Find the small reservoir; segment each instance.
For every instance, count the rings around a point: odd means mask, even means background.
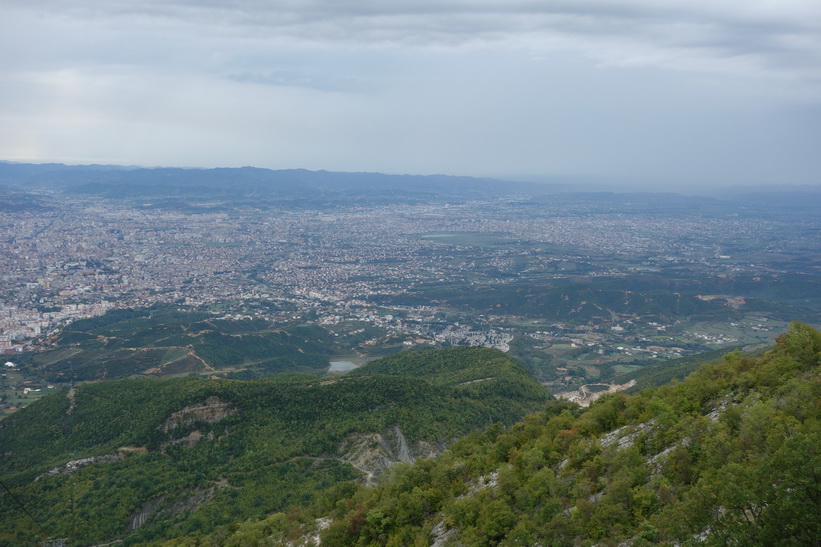
[[[359,367],[352,362],[348,361],[330,361],[330,367],[328,372],[346,372]]]

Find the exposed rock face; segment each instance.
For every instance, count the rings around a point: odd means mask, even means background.
[[[374,478],[398,462],[413,463],[416,459],[438,457],[446,448],[444,444],[434,444],[422,441],[418,442],[411,446],[398,426],[394,426],[391,430],[386,430],[381,433],[357,433],[349,436],[339,447],[339,452],[343,454],[341,459],[366,474],[365,480],[368,485],[372,484]]]
[[[440,520],[433,528],[431,531],[432,538],[431,547],[444,547],[447,545],[451,544],[451,540],[457,531],[456,527],[448,529],[444,520]]]
[[[144,502],[137,513],[131,515],[131,529],[137,529],[144,525],[148,519],[157,514],[167,517],[171,517],[192,512],[209,501],[214,495],[216,491],[216,487],[212,487],[205,489],[197,489],[189,491],[186,497],[173,503],[167,503],[167,496],[161,496]]]
[[[143,503],[138,512],[131,517],[131,529],[138,529],[145,523],[148,517],[156,511],[164,499],[164,497],[159,497]]]
[[[34,480],[35,482],[45,477],[54,476],[60,474],[70,474],[86,466],[99,463],[112,463],[123,459],[129,454],[138,454],[142,455],[148,453],[147,448],[134,446],[124,446],[117,449],[117,453],[84,458],[70,461],[61,466],[54,467],[48,471],[37,476]]]
[[[66,413],[71,414],[75,407],[75,403],[76,389],[72,386],[67,393],[67,397],[69,401],[69,407]]]
[[[324,517],[315,520],[315,530],[306,537],[305,536],[304,541],[296,540],[298,541],[290,541],[285,544],[289,547],[303,546],[310,547],[316,547],[321,545],[320,535],[322,531],[328,528],[333,520],[329,517]]]
[[[576,403],[583,407],[589,406],[591,402],[606,394],[621,391],[628,389],[636,384],[636,380],[633,379],[625,384],[589,384],[581,386],[578,390],[565,392],[555,393],[555,397],[571,401]],[[587,386],[606,386],[606,390],[596,391],[591,391]]]
[[[393,454],[398,461],[408,463],[412,463],[416,459],[405,438],[401,431],[398,427],[393,427],[393,438],[394,442],[392,446],[385,447],[383,442],[383,448],[389,449],[393,448]]]
[[[620,449],[633,446],[636,439],[642,434],[651,431],[655,424],[655,419],[648,422],[634,425],[626,425],[609,432],[603,435],[599,438],[599,444],[604,448],[615,444],[617,449]]]
[[[65,465],[52,468],[48,471],[38,476],[34,480],[35,482],[45,477],[61,474],[70,474],[79,469],[86,466],[97,463],[111,463],[121,459],[119,455],[102,455],[104,456],[99,456],[84,458],[67,462]]]
[[[228,404],[221,401],[216,396],[212,396],[205,399],[204,404],[186,407],[172,414],[158,429],[166,433],[181,425],[192,423],[199,421],[210,423],[218,422],[226,417],[236,413],[236,409],[229,408]]]
[[[213,441],[215,437],[212,431],[205,435],[204,435],[198,430],[194,430],[186,436],[176,439],[170,441],[161,445],[163,449],[169,446],[180,444],[184,444],[190,447],[194,445],[203,439],[210,441]]]

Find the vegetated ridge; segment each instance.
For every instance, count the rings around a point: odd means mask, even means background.
[[[199,311],[179,311],[171,306],[156,305],[147,308],[111,310],[103,316],[75,321],[46,342],[47,349],[24,356],[24,361],[39,369],[47,381],[64,382],[75,380],[117,379],[134,375],[142,375],[159,377],[189,373],[211,373],[215,371],[246,369],[251,377],[287,372],[323,373],[327,368],[335,339],[319,325],[279,326],[258,318],[230,319]]]
[[[0,506],[0,545],[22,545],[46,540],[45,536],[69,538],[71,544],[96,544],[120,539],[132,543],[213,530],[216,526],[312,503],[320,492],[342,481],[369,481],[393,463],[437,455],[457,438],[493,423],[511,424],[544,406],[552,397],[519,363],[496,349],[462,347],[410,351],[361,367],[355,374],[324,378],[292,373],[251,381],[197,378],[141,379],[88,383],[43,398],[0,422],[0,476],[8,489]]]
[[[794,322],[772,349],[756,359],[733,351],[716,364],[706,364],[684,381],[630,395],[621,393],[604,396],[584,411],[561,401],[507,429],[498,425],[460,440],[437,460],[424,460],[394,470],[377,489],[360,487],[338,499],[326,499],[311,508],[274,514],[261,521],[229,524],[208,537],[192,536],[175,540],[169,545],[313,545],[319,539],[322,545],[588,545],[617,544],[816,545],[821,535],[821,333],[806,325]]]

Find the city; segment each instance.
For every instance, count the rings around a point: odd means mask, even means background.
[[[280,325],[307,323],[320,325],[336,336],[361,338],[366,326],[370,337],[348,348],[341,357],[360,359],[418,345],[480,345],[499,348],[519,358],[554,391],[625,374],[649,362],[673,359],[708,349],[764,345],[792,319],[814,320],[819,302],[789,294],[802,292],[794,276],[817,284],[819,265],[806,257],[819,256],[818,221],[811,215],[759,213],[705,200],[703,206],[682,210],[670,196],[664,203],[643,204],[637,196],[614,196],[604,201],[585,195],[543,197],[512,196],[391,205],[341,205],[323,208],[260,206],[214,201],[131,200],[42,191],[37,206],[0,217],[0,246],[5,257],[0,282],[0,350],[9,355],[46,350],[59,329],[77,319],[100,316],[111,310],[174,304],[181,310],[207,310],[219,317],[261,319]]]

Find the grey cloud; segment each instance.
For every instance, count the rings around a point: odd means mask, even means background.
[[[250,83],[262,85],[285,86],[308,88],[322,91],[355,92],[361,93],[370,91],[374,89],[374,83],[365,79],[346,75],[330,74],[323,71],[297,70],[271,70],[267,71],[250,71],[227,74],[226,79],[242,83]]]
[[[0,6],[0,124],[0,159],[79,160],[94,155],[94,161],[170,165],[257,165],[271,167],[485,175],[562,173],[647,180],[748,180],[769,171],[768,181],[794,176],[810,182],[821,166],[811,145],[819,141],[818,108],[821,97],[821,2],[747,0],[744,4],[719,0],[504,1],[500,0],[345,1],[3,0]],[[798,104],[816,115],[796,114]]]
[[[758,57],[760,65],[773,70],[786,66],[814,73],[821,60],[818,37],[821,33],[821,4],[807,0],[786,0],[777,4],[763,0],[751,0],[741,5],[730,1],[702,0],[661,2],[646,0],[601,1],[587,0],[556,0],[548,1],[508,0],[374,1],[293,0],[273,2],[257,0],[210,1],[188,0],[81,0],[73,2],[30,0],[20,6],[36,6],[47,12],[82,18],[135,17],[207,26],[203,31],[238,36],[247,35],[272,39],[312,42],[343,42],[349,44],[395,43],[423,45],[453,45],[479,41],[499,42],[528,40],[537,44],[551,39],[561,47],[584,47],[579,42],[592,41],[588,49],[596,49],[601,39],[607,40],[608,60],[619,62],[618,41],[655,51],[654,62],[674,69],[677,55],[662,55],[664,49],[691,49],[691,56]]]

